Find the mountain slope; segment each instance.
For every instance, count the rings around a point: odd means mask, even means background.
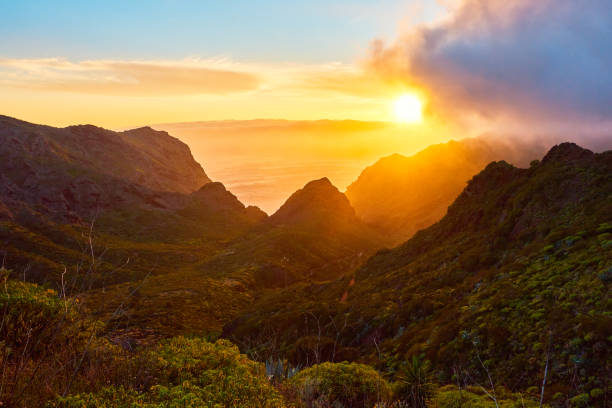
[[[199,164],[193,158],[187,145],[163,132],[147,128],[136,129],[123,132],[115,132],[90,125],[83,125],[58,128],[33,124],[4,116],[0,116],[0,151],[5,159],[2,164],[2,173],[15,178],[40,178],[65,176],[78,177],[81,172],[92,172],[138,184],[151,190],[187,193],[191,193],[210,181]],[[27,187],[31,189],[33,185],[28,183]]]
[[[119,208],[160,209],[179,206],[180,194],[190,194],[210,181],[199,164],[195,162],[186,145],[165,133],[146,128],[123,132],[115,132],[89,125],[68,127],[62,129],[32,124],[0,115],[0,155],[4,158],[0,163],[0,195],[5,206],[12,210],[14,216],[19,219],[31,219],[35,217],[46,217],[62,223],[89,222],[105,210]]]
[[[174,271],[147,277],[138,287],[137,296],[132,296],[130,302],[124,303],[134,285],[132,281],[89,292],[84,297],[86,304],[99,308],[95,314],[104,320],[110,319],[108,329],[111,336],[128,336],[139,342],[149,342],[148,337],[170,336],[180,334],[200,334],[220,331],[223,325],[239,315],[242,310],[263,294],[302,282],[328,281],[352,272],[370,255],[383,245],[384,241],[356,217],[345,196],[325,178],[309,183],[290,197],[277,213],[261,221],[248,231],[231,240],[227,240],[212,253],[200,255],[200,260],[179,267]],[[224,194],[224,188],[218,183],[209,183],[201,189],[214,190],[220,195],[213,199],[216,217],[224,219],[219,217],[220,200],[230,207],[237,205]],[[229,228],[227,219],[219,227]],[[123,309],[119,316],[114,312],[117,308]]]
[[[339,222],[356,222],[355,212],[345,195],[339,192],[337,188],[333,186],[327,177],[307,183],[302,190],[301,189],[292,194],[287,200],[270,218],[270,222],[274,224],[319,224],[337,220]]]
[[[540,385],[547,357],[549,361],[547,400],[559,391],[564,397],[604,389],[609,371],[612,321],[609,314],[612,259],[612,151],[596,154],[566,142],[551,149],[542,161],[527,169],[516,168],[504,162],[493,162],[472,179],[441,221],[417,234],[398,248],[380,251],[353,274],[328,284],[298,286],[264,297],[247,309],[243,315],[225,328],[225,335],[239,343],[247,351],[259,345],[258,355],[287,357],[294,364],[306,364],[325,359],[356,359],[387,367],[391,372],[406,358],[423,353],[433,363],[441,382],[466,381],[488,381],[482,362],[496,383],[517,391]],[[606,393],[594,392],[591,405],[600,404]]]
[[[533,159],[544,153],[543,148],[533,144],[516,142],[511,145],[482,137],[449,142],[431,146],[410,157],[395,154],[381,159],[363,171],[357,180],[347,188],[346,194],[359,217],[386,235],[392,237],[395,243],[399,243],[411,237],[417,231],[434,223],[443,217],[448,207],[464,188],[468,180],[482,169],[489,162],[503,159],[521,166],[527,165]]]
[[[280,287],[289,285],[299,281],[316,281],[333,279],[350,272],[376,250],[384,246],[385,240],[357,218],[346,197],[325,178],[307,183],[303,188],[294,193],[276,213],[250,233],[236,240],[227,251],[214,258],[205,266],[240,280],[247,286],[260,287]]]
[[[357,218],[346,197],[326,179],[311,182],[294,194],[272,218],[255,207],[246,207],[220,183],[210,181],[193,160],[187,147],[166,134],[145,128],[122,132],[114,132],[88,125],[59,129],[31,124],[3,117],[0,129],[5,160],[0,166],[0,241],[3,259],[17,277],[78,294],[94,316],[107,322],[108,335],[144,338],[215,331],[239,313],[240,309],[263,290],[290,285],[296,282],[326,281],[351,272],[385,242]]]
[[[155,264],[161,264],[160,270],[170,265],[163,256],[158,259],[151,253],[169,254],[164,245],[169,244],[187,260],[193,260],[198,250],[210,253],[220,246],[220,241],[235,238],[266,218],[264,213],[254,208],[247,208],[219,183],[212,183],[193,158],[187,146],[166,133],[144,128],[123,132],[114,132],[88,125],[59,128],[37,125],[2,116],[0,120],[0,218],[0,240],[3,260],[17,272],[34,281],[57,284],[66,264],[69,276],[76,273],[72,267],[96,263],[99,270],[92,275],[105,278],[95,283],[89,282],[87,287],[140,278]],[[127,257],[132,252],[130,266],[114,273],[117,263]],[[88,261],[98,251],[105,254],[112,262]]]

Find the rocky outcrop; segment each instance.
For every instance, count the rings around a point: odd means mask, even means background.
[[[461,192],[470,178],[476,174],[492,160],[506,160],[517,165],[526,166],[534,158],[541,156],[544,152],[542,148],[533,144],[517,142],[511,145],[495,140],[476,138],[449,142],[432,146],[412,156],[408,157],[396,154],[383,158],[363,171],[357,180],[348,187],[346,194],[359,217],[382,233],[391,237],[395,243],[399,243],[411,237],[416,232],[436,222],[444,216],[448,207]]]
[[[292,194],[286,202],[270,218],[270,223],[281,224],[290,224],[311,223],[343,220],[346,222],[358,222],[354,210],[351,206],[346,196],[342,193],[326,178],[322,178],[308,183],[301,189]]]
[[[162,208],[174,207],[177,193],[188,194],[210,182],[200,165],[193,158],[187,146],[166,133],[144,128],[123,132],[115,132],[90,125],[84,125],[59,128],[32,124],[0,115],[0,185],[0,196],[8,207],[30,207],[37,212],[49,214],[58,219],[71,220],[91,216],[101,210],[129,205]]]

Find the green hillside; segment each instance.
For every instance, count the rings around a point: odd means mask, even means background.
[[[396,248],[383,250],[399,236],[362,219],[350,202],[327,178],[311,181],[293,194],[271,217],[254,207],[246,207],[220,183],[210,181],[182,144],[165,133],[145,128],[117,133],[90,126],[52,128],[0,117],[0,137],[6,161],[0,162],[0,235],[3,320],[0,326],[0,402],[5,406],[108,407],[238,406],[301,407],[371,406],[418,407],[537,407],[544,379],[544,401],[555,407],[606,406],[609,397],[612,259],[612,152],[596,154],[569,143],[558,145],[528,168],[517,168],[503,161],[490,163],[468,183],[442,219]],[[482,145],[450,145],[443,157],[449,166],[470,169],[492,152]],[[466,174],[446,167],[428,187],[457,185]],[[365,199],[370,209],[391,215],[387,194],[376,195],[376,183]],[[416,180],[399,171],[394,181],[414,185]],[[104,157],[122,162],[117,169],[104,169]],[[147,168],[152,179],[138,178],[139,168]],[[404,224],[394,221],[390,224],[400,233]],[[430,215],[440,210],[442,201],[436,201]],[[436,172],[434,159],[425,172]]]
[[[492,161],[503,160],[518,166],[527,166],[530,161],[541,156],[546,151],[544,146],[534,142],[524,142],[517,140],[510,143],[491,137],[482,137],[456,140],[430,146],[409,157],[397,154],[381,158],[374,164],[364,169],[357,179],[347,189],[346,194],[359,217],[392,240],[397,245],[412,237],[416,232],[429,226],[440,220],[445,214],[448,207],[458,196],[465,187],[468,181]]]
[[[294,365],[301,366],[325,360],[353,360],[370,363],[394,376],[407,358],[418,355],[431,362],[439,383],[488,383],[488,373],[494,382],[513,390],[539,389],[548,360],[546,399],[551,400],[582,396],[600,407],[608,386],[612,320],[610,313],[610,284],[612,280],[612,152],[596,154],[568,143],[555,147],[539,162],[533,162],[529,169],[518,169],[504,162],[493,162],[472,179],[442,220],[395,249],[380,251],[352,275],[327,284],[297,286],[265,296],[249,307],[240,318],[225,327],[225,335],[239,344],[244,351],[261,357],[286,358]]]

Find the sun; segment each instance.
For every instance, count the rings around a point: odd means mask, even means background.
[[[401,95],[394,103],[394,111],[396,116],[396,120],[403,123],[408,123],[412,124],[417,123],[421,123],[423,119],[423,104],[420,98],[415,94],[410,93]]]

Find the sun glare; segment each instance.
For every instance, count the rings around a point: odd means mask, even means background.
[[[422,109],[423,111],[423,103],[416,94],[404,94],[397,99],[394,103],[394,111],[396,116],[396,120],[403,123],[421,123],[423,119]]]

